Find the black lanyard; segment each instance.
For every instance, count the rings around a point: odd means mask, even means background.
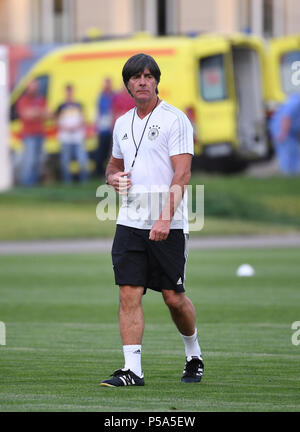
[[[151,116],[158,103],[159,99],[158,96],[156,102],[156,103],[149,116],[144,127],[140,140],[138,145],[137,147],[136,142],[134,136],[133,128],[135,116],[137,109],[135,106],[131,126],[132,137],[136,150],[136,152],[130,170],[132,169],[135,163],[138,153],[139,149],[143,139],[144,135],[146,129]]]

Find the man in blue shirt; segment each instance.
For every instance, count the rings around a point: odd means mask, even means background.
[[[105,170],[104,164],[107,159],[109,155],[109,151],[111,147],[112,139],[113,121],[112,102],[113,104],[114,93],[112,89],[112,84],[110,78],[105,78],[104,85],[102,91],[99,96],[97,106],[97,118],[98,140],[98,145],[96,153],[96,174],[100,176],[104,176]]]
[[[272,138],[274,144],[279,166],[282,172],[287,175],[294,175],[300,173],[300,151],[299,147],[300,143],[300,93],[293,93],[288,98],[278,109],[272,117],[270,121],[269,127]]]

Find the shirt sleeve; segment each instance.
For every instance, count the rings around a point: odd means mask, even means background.
[[[194,148],[193,129],[191,123],[185,115],[181,115],[176,118],[171,127],[169,137],[168,143],[169,151],[169,156],[173,156],[175,155],[188,153],[194,155]]]
[[[117,132],[118,128],[116,122],[113,132],[113,141],[112,152],[112,156],[117,159],[124,159],[120,146],[120,145]]]

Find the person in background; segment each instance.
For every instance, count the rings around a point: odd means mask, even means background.
[[[39,82],[34,79],[29,84],[24,94],[20,99],[17,105],[17,111],[22,124],[22,132],[24,148],[22,162],[20,183],[25,186],[31,186],[36,184],[40,177],[43,148],[43,144],[45,136],[45,121],[48,117],[49,113],[47,107],[46,100],[41,93]]]
[[[113,101],[112,110],[113,108],[113,124],[115,124],[116,120],[121,116],[130,110],[135,107],[135,102],[133,98],[129,94],[125,86],[123,86],[122,90],[115,94]]]
[[[295,175],[300,173],[300,151],[299,147],[300,143],[300,93],[292,93],[287,99],[278,109],[271,118],[269,127],[279,166],[282,173],[286,175]]]
[[[104,176],[105,172],[104,164],[108,157],[111,146],[112,141],[113,119],[113,113],[112,109],[114,94],[112,87],[112,83],[110,78],[106,78],[104,82],[103,88],[99,96],[97,103],[97,121],[98,141],[98,145],[95,156],[96,160],[96,174],[99,176]]]
[[[56,109],[56,116],[58,132],[58,139],[61,145],[61,162],[62,178],[65,183],[69,183],[72,182],[72,174],[70,171],[70,163],[74,157],[79,166],[79,181],[85,181],[88,177],[88,156],[85,147],[85,125],[82,105],[74,100],[74,90],[72,85],[68,84],[65,88],[65,101]]]

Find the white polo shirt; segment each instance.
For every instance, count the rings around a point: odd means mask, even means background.
[[[163,100],[153,111],[141,120],[138,115],[135,108],[118,118],[114,127],[112,156],[124,161],[125,171],[129,171],[134,160],[136,152],[136,146],[140,147],[130,175],[132,185],[120,208],[117,223],[123,225],[143,229],[150,229],[159,217],[169,190],[174,174],[170,156],[188,153],[194,155],[193,129],[191,123],[183,112]],[[185,194],[173,217],[170,229],[183,229],[186,234],[188,231],[187,194]]]

